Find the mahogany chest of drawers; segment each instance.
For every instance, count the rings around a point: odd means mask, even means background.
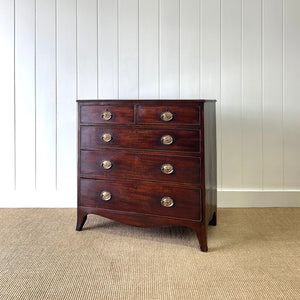
[[[196,232],[202,252],[207,250],[207,241],[206,237],[208,224],[216,225],[217,200],[216,195],[216,138],[215,101],[211,100],[79,100],[78,105],[78,187],[77,230],[81,230],[86,220],[88,214],[96,214],[123,223],[143,227],[186,226],[192,228]]]

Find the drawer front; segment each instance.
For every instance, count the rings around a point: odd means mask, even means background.
[[[200,124],[200,111],[199,106],[152,106],[142,105],[138,107],[138,123],[143,124],[163,124],[167,125],[174,124]]]
[[[80,112],[80,123],[104,124],[108,124],[113,123],[113,124],[120,123],[128,124],[134,122],[134,111],[133,106],[123,106],[95,105],[82,105]]]
[[[194,157],[169,156],[161,155],[133,154],[112,152],[107,150],[99,152],[97,151],[85,151],[81,150],[81,164],[80,166],[81,174],[87,175],[102,176],[108,178],[127,178],[149,180],[154,180],[171,182],[200,184],[200,158]]]
[[[145,129],[123,128],[110,128],[90,126],[81,126],[81,148],[88,148],[98,149],[105,148],[129,148],[142,149],[157,150],[180,151],[200,152],[200,130],[186,130],[164,129]],[[111,140],[106,142],[103,139],[103,134],[110,133]]]
[[[122,211],[174,217],[199,220],[201,215],[200,190],[198,189],[192,189],[172,187],[163,184],[131,182],[116,182],[88,179],[80,179],[80,193],[79,206],[85,206]],[[169,198],[167,202],[161,201],[165,197],[170,197],[174,203],[172,204]],[[109,192],[104,195],[108,200],[101,199],[103,191]],[[172,205],[169,207],[162,206],[162,202],[168,205]]]

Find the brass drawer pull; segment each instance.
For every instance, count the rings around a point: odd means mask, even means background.
[[[111,193],[108,191],[102,191],[100,195],[101,200],[108,201],[109,201],[112,197]]]
[[[163,164],[161,167],[161,172],[165,174],[169,174],[173,173],[174,169],[174,167],[170,164]]]
[[[112,166],[112,162],[108,160],[104,160],[101,164],[101,165],[103,168],[103,169],[107,170],[111,168]]]
[[[173,206],[174,204],[174,202],[172,198],[168,196],[166,196],[162,198],[161,201],[161,205],[165,207],[169,207],[168,208]]]
[[[106,121],[110,120],[112,117],[112,113],[109,111],[107,110],[101,114],[101,118]]]
[[[173,142],[173,137],[169,135],[165,135],[161,137],[161,140],[162,144],[167,145],[171,145]]]
[[[104,133],[101,138],[103,138],[101,139],[105,142],[110,142],[112,139],[112,137],[110,133]]]
[[[166,122],[168,122],[172,120],[174,116],[173,113],[170,112],[170,111],[166,111],[162,113],[161,112],[160,119]]]

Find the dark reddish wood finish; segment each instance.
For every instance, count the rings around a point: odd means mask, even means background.
[[[202,113],[204,117],[204,127],[203,129],[205,142],[201,144],[203,148],[205,163],[204,161],[203,167],[205,164],[205,170],[202,171],[205,176],[205,184],[206,214],[207,215],[206,222],[207,224],[216,226],[217,222],[217,165],[216,142],[216,129],[215,114],[216,116],[215,107],[215,103],[211,102],[207,102],[204,106]]]
[[[133,106],[126,106],[118,105],[120,106],[112,105],[105,105],[99,106],[95,105],[93,106],[82,106],[81,110],[80,111],[80,119],[81,123],[85,123],[106,124],[117,123],[122,124],[133,123],[134,121]],[[112,115],[111,119],[107,121],[102,119],[101,116],[104,111],[109,111]]]
[[[82,175],[90,175],[99,176],[107,178],[126,178],[161,181],[187,183],[192,183],[197,184],[200,180],[200,158],[194,157],[187,157],[158,155],[154,155],[130,153],[124,153],[112,152],[111,150],[93,151],[81,150],[81,168],[80,170]],[[164,174],[161,170],[161,166],[166,163],[170,164],[174,167],[174,171],[170,174]],[[106,170],[101,166],[101,162],[105,160],[111,161],[112,165],[111,169]]]
[[[207,251],[206,233],[208,224],[216,226],[216,139],[215,116],[215,101],[201,100],[86,100],[78,102],[78,191],[77,230],[81,230],[86,220],[88,214],[97,214],[125,224],[143,227],[187,226],[195,230],[202,251]],[[160,169],[162,163],[170,163],[175,167],[175,172],[169,175],[163,174]],[[171,134],[175,142],[171,145],[163,145],[160,141],[161,135]],[[160,201],[165,195],[173,198],[175,204],[168,208],[161,205]],[[174,114],[173,120],[169,122],[160,120],[161,113],[167,110]],[[100,200],[100,193],[104,190],[109,190],[112,196],[109,201]],[[109,110],[114,117],[107,121],[102,120],[101,115],[104,110]],[[105,144],[101,139],[102,133],[110,133],[113,138],[111,142]],[[113,167],[105,171],[101,166],[102,160],[109,160],[113,163]]]
[[[200,141],[199,130],[190,130],[166,129],[140,128],[124,126],[121,127],[81,126],[81,148],[93,149],[110,148],[124,148],[152,150],[171,151],[180,151],[199,152],[200,148]],[[169,135],[173,137],[173,143],[170,145],[164,145],[161,141],[162,136]],[[112,140],[106,143],[101,138],[104,133],[110,133],[112,136]]]
[[[138,119],[137,124],[158,124],[162,125],[167,126],[171,123],[174,124],[200,124],[200,115],[199,106],[181,106],[167,105],[161,106],[147,105],[146,104],[138,106]],[[172,120],[167,122],[160,119],[160,114],[166,111],[171,112],[174,116]]]
[[[199,106],[177,106],[171,105],[159,106],[149,105],[143,104],[145,105],[139,105],[137,109],[138,109],[138,117],[137,124],[158,124],[162,125],[167,126],[171,123],[174,124],[200,124],[200,119]],[[160,115],[166,111],[170,111],[173,115],[173,119],[170,121],[165,121],[161,120]]]
[[[151,214],[165,216],[197,220],[201,217],[199,202],[200,204],[200,193],[198,188],[191,189],[171,186],[167,184],[163,184],[157,185],[156,183],[135,181],[133,182],[101,180],[95,180],[82,178],[80,182],[80,192],[81,196],[79,204],[81,206],[85,206],[106,209],[147,214]],[[160,201],[163,196],[171,196],[175,203],[171,209],[161,205]],[[111,200],[107,201],[100,200],[100,191],[107,190],[111,192],[112,196]],[[192,211],[191,207],[195,207]]]

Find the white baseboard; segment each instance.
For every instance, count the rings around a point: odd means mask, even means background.
[[[254,207],[300,207],[300,190],[294,191],[250,191],[222,190],[217,193],[218,208],[231,208],[235,207],[239,208]],[[46,192],[32,191],[18,191],[3,193],[0,199],[0,208],[30,208],[34,207],[39,208],[76,208],[77,198],[76,191],[74,188],[73,192],[69,191],[55,191],[44,193]]]
[[[228,191],[221,190],[223,191],[218,191],[217,195],[218,207],[252,207],[300,207],[300,190],[292,191],[284,191],[280,190],[276,191],[240,191],[232,190]]]
[[[0,199],[0,207],[3,208],[75,208],[77,204],[77,199],[76,190],[74,191],[50,191],[46,192],[36,191],[22,191],[24,192],[17,191],[6,193]]]

